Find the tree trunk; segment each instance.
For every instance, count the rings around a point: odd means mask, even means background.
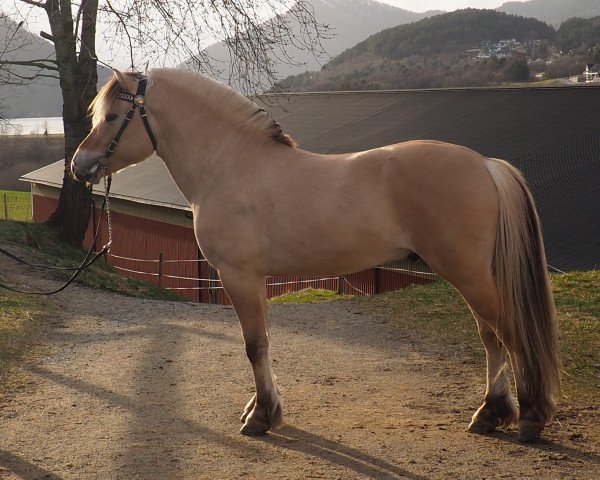
[[[57,65],[59,70],[60,83],[63,99],[63,116],[65,147],[65,165],[63,181],[58,207],[48,220],[48,224],[58,228],[60,239],[75,245],[81,245],[88,227],[91,210],[91,188],[75,180],[71,174],[70,163],[79,143],[83,140],[90,130],[91,122],[87,115],[87,110],[97,91],[97,71],[95,49],[95,29],[98,0],[83,0],[81,7],[81,52],[78,60],[76,49],[76,33],[73,28],[73,21],[70,1],[60,0],[51,0],[46,5],[46,11],[49,19],[56,52]]]

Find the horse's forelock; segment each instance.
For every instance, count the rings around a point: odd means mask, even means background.
[[[105,116],[108,112],[113,100],[116,99],[118,94],[122,89],[116,77],[112,76],[98,93],[91,103],[88,109],[88,113],[92,118],[92,125],[95,127]],[[136,72],[123,72],[128,76],[137,78],[141,75]]]

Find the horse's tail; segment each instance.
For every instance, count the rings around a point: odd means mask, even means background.
[[[558,331],[540,224],[533,197],[524,179],[518,170],[503,160],[488,159],[486,165],[497,187],[500,209],[493,263],[493,272],[499,294],[499,304],[498,333],[503,341],[514,354],[513,365],[518,383],[519,403],[527,402],[537,415],[539,420],[545,421],[551,418],[556,408],[556,401],[560,392],[560,378],[561,366],[558,341]]]

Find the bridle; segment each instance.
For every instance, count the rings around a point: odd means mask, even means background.
[[[155,151],[157,148],[157,142],[148,121],[145,109],[145,93],[147,85],[147,77],[139,79],[136,93],[135,95],[128,92],[120,91],[115,98],[125,101],[130,102],[132,105],[125,117],[117,133],[107,148],[106,152],[102,156],[108,160],[115,151],[122,136],[133,116],[138,108],[147,133]]]

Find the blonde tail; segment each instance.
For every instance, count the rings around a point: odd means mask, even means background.
[[[532,420],[544,422],[551,418],[556,408],[556,401],[560,393],[560,378],[561,366],[559,352],[557,323],[547,267],[539,219],[532,195],[519,171],[506,162],[495,159],[487,159],[486,165],[496,185],[499,197],[500,211],[493,265],[493,272],[499,294],[498,334],[511,353],[518,391],[518,397],[522,414],[526,410],[533,413]]]

